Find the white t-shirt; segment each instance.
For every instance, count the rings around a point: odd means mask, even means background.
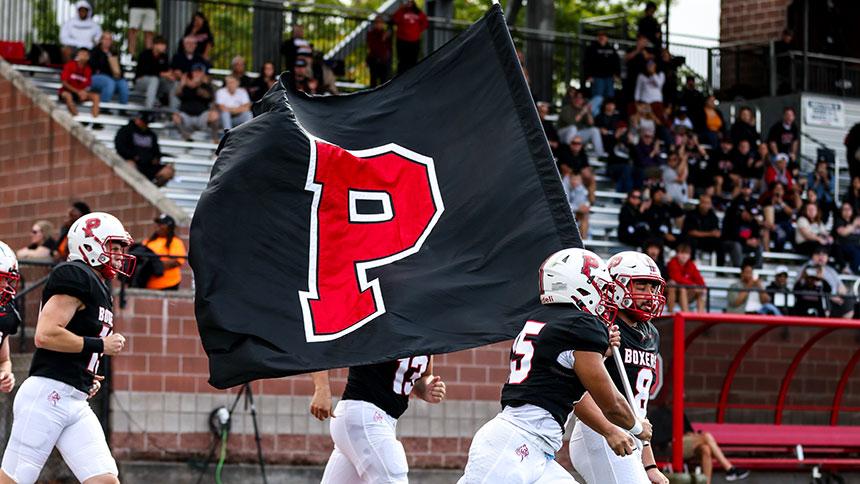
[[[223,106],[227,108],[236,108],[242,105],[252,103],[247,92],[244,88],[239,87],[232,95],[225,86],[216,91],[215,101],[217,105]]]

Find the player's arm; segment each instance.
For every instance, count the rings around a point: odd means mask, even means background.
[[[577,418],[590,428],[597,432],[605,438],[610,448],[618,455],[622,456],[630,454],[634,447],[634,443],[628,432],[623,430],[609,421],[597,406],[588,392],[583,397],[574,407],[574,412]]]
[[[427,368],[420,378],[416,382],[413,390],[418,397],[430,403],[439,403],[445,398],[446,392],[446,387],[440,376],[433,376],[433,356],[431,355],[428,362]]]
[[[103,353],[109,355],[116,355],[124,348],[125,338],[118,333],[114,333],[104,338],[78,336],[65,328],[77,312],[85,307],[80,300],[72,296],[64,294],[54,294],[43,307],[39,315],[34,340],[36,347],[53,351],[67,353],[80,353],[85,351],[95,353]]]
[[[310,406],[310,413],[317,419],[322,421],[331,416],[333,417],[332,406],[332,401],[329,377],[327,369],[319,372],[311,373],[314,385],[314,392]]]
[[[654,456],[652,446],[648,445],[642,448],[642,457],[643,465],[646,471],[649,481],[654,484],[669,484],[670,482],[668,478],[660,471],[656,464],[656,460]]]
[[[11,360],[9,339],[7,336],[0,347],[0,392],[9,393],[14,388],[15,382],[15,378],[12,369],[12,364]]]
[[[650,440],[651,434],[651,425],[646,421],[641,421],[636,418],[626,400],[617,390],[604,366],[603,354],[591,351],[575,351],[574,371],[599,408],[610,422],[628,431],[642,440]]]

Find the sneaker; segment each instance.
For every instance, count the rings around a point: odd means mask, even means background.
[[[750,474],[749,470],[733,467],[727,471],[725,477],[726,481],[730,482],[740,480],[746,479]]]

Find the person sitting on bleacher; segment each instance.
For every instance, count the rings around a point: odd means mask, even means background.
[[[102,31],[100,26],[92,19],[92,7],[86,0],[80,0],[75,5],[77,16],[74,16],[63,23],[60,32],[60,42],[62,46],[63,61],[68,61],[72,59],[76,49],[85,48],[91,51],[101,36]]]
[[[770,294],[764,290],[764,286],[760,279],[756,278],[754,272],[754,259],[748,258],[743,261],[739,280],[730,286],[727,297],[727,303],[726,311],[730,313],[745,314],[757,314],[782,315],[779,309],[771,303]]]
[[[180,102],[179,111],[173,114],[173,121],[185,141],[191,141],[191,136],[194,131],[210,129],[213,142],[218,142],[218,112],[211,108],[214,96],[213,90],[207,78],[205,64],[195,64],[189,73],[182,76],[181,80],[175,91],[176,95]]]
[[[791,310],[795,305],[795,296],[788,282],[789,270],[785,265],[781,265],[776,268],[774,279],[766,288],[774,306],[784,315],[790,314]]]
[[[645,221],[643,214],[651,205],[651,200],[643,201],[642,196],[642,190],[634,188],[629,193],[619,212],[618,237],[619,241],[627,246],[637,247],[645,240],[649,238],[650,234],[649,224]]]
[[[712,197],[706,193],[700,196],[698,206],[691,209],[686,213],[682,230],[682,238],[690,244],[694,257],[697,251],[714,252],[718,253],[722,260],[722,246],[720,238],[721,233],[720,229],[719,220],[713,208]]]
[[[238,79],[240,87],[248,90],[252,85],[254,81],[246,74],[246,64],[245,59],[241,56],[235,56],[231,61],[231,75]]]
[[[170,66],[172,73],[172,77],[175,82],[171,92],[170,105],[171,110],[176,110],[179,106],[179,99],[176,95],[177,90],[177,85],[182,82],[183,77],[191,72],[193,66],[200,65],[204,65],[206,71],[211,68],[211,64],[194,51],[198,45],[197,39],[192,36],[186,36],[182,41],[182,49],[173,55],[171,59]]]
[[[165,37],[159,36],[154,39],[152,48],[144,50],[138,57],[135,76],[135,91],[144,93],[145,97],[144,107],[150,110],[154,107],[156,100],[164,96],[169,96],[175,86],[176,80],[173,73],[170,69],[167,52],[167,43]]]
[[[853,307],[854,303],[847,288],[840,280],[838,272],[828,264],[829,258],[829,249],[821,245],[814,250],[810,260],[801,269],[799,278],[795,286],[795,291],[806,291],[806,294],[797,294],[798,303],[795,307],[796,314],[826,317],[851,319],[854,314]],[[819,292],[810,296],[809,292]]]
[[[691,300],[695,299],[697,312],[706,312],[705,298],[706,288],[705,282],[692,258],[692,252],[689,244],[682,242],[677,247],[676,254],[669,262],[667,266],[670,284],[666,289],[668,294],[667,303],[670,312],[674,311],[675,302],[679,302],[682,312],[689,312]]]
[[[119,95],[119,104],[128,104],[129,90],[127,82],[122,75],[118,57],[112,50],[113,39],[110,32],[103,32],[97,46],[91,53],[89,64],[93,72],[92,81],[92,89],[99,92],[101,102],[111,102],[115,92]]]
[[[724,246],[731,258],[732,266],[739,267],[744,257],[753,257],[755,266],[760,266],[762,261],[763,245],[761,237],[763,217],[762,210],[758,203],[752,196],[753,182],[745,181],[742,185],[740,195],[733,199],[726,212],[723,221],[722,237],[724,241]]]
[[[229,75],[225,77],[225,86],[217,90],[215,96],[215,104],[220,114],[221,124],[223,129],[228,130],[252,119],[251,106],[251,100],[246,90],[239,86],[239,81],[234,75]]]
[[[764,215],[764,229],[762,233],[764,248],[768,248],[772,246],[774,251],[779,252],[789,250],[789,244],[794,241],[795,233],[793,222],[794,215],[800,209],[800,200],[794,192],[787,193],[783,185],[775,181],[761,199]]]
[[[173,165],[163,165],[160,161],[161,155],[157,135],[147,126],[153,119],[153,112],[142,112],[118,131],[115,137],[115,147],[119,155],[148,179],[158,186],[164,186],[174,175]]]
[[[81,47],[77,52],[74,59],[66,63],[61,74],[61,80],[62,86],[59,90],[59,99],[64,102],[73,116],[78,114],[77,104],[88,101],[92,101],[91,113],[94,118],[99,115],[99,103],[100,99],[99,94],[89,91],[92,80],[92,70],[88,64],[90,53],[87,48]]]
[[[812,255],[813,251],[823,246],[828,250],[833,243],[833,238],[822,221],[820,211],[817,205],[811,202],[806,202],[802,208],[796,223],[797,228],[795,234],[795,248],[798,253],[804,255]]]
[[[678,243],[678,239],[673,232],[673,225],[679,227],[683,225],[684,211],[680,206],[668,198],[665,187],[658,183],[651,188],[651,193],[652,201],[651,205],[643,214],[643,218],[649,225],[651,237],[661,238],[666,246],[675,247]]]

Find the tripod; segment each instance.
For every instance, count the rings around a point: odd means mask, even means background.
[[[267,484],[264,461],[258,424],[256,409],[250,384],[246,383],[241,387],[229,409],[222,407],[216,408],[210,415],[210,427],[217,438],[220,434],[219,426],[229,431],[230,424],[234,411],[244,395],[244,407],[246,411],[250,410],[254,431],[257,452],[258,462],[261,472],[263,484]],[[196,483],[200,484],[215,454],[216,449],[219,442],[216,438],[213,442],[206,460]]]

